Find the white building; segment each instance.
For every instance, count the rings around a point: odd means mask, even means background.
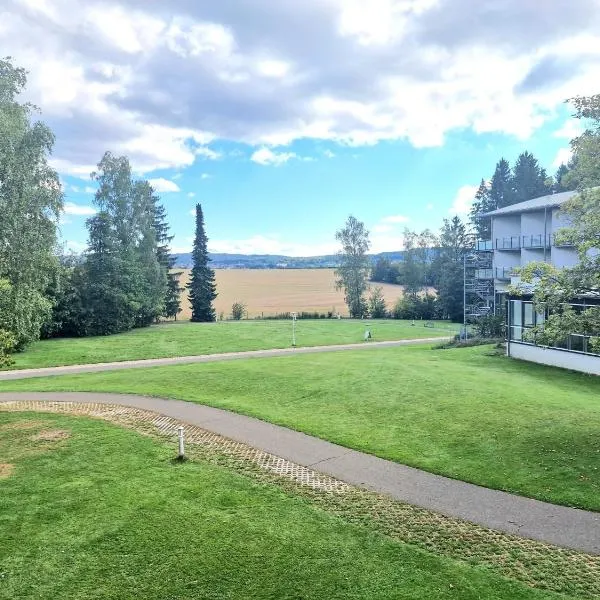
[[[491,240],[484,240],[478,243],[479,250],[489,249],[493,254],[492,273],[497,306],[505,298],[509,285],[519,283],[514,274],[515,268],[522,267],[532,262],[548,262],[559,268],[573,266],[578,262],[577,250],[572,246],[560,245],[557,241],[556,233],[568,223],[560,214],[560,206],[574,196],[576,192],[564,192],[537,198],[502,208],[482,215],[491,218]]]
[[[502,208],[482,215],[491,219],[491,239],[478,241],[477,248],[480,254],[488,255],[487,268],[477,270],[476,278],[487,280],[491,291],[493,279],[493,295],[489,297],[498,313],[508,305],[506,313],[507,329],[507,353],[516,358],[600,375],[600,357],[590,353],[587,336],[571,334],[555,348],[538,347],[526,334],[527,329],[544,324],[546,316],[544,312],[536,311],[530,296],[510,298],[508,293],[509,285],[518,286],[520,279],[515,273],[515,269],[533,262],[547,262],[558,268],[572,267],[578,263],[578,255],[575,246],[561,244],[557,238],[558,231],[570,223],[560,212],[560,207],[577,193],[566,192],[537,198]],[[582,310],[587,306],[598,304],[598,298],[583,298],[575,302]]]

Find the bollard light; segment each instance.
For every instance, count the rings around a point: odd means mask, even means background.
[[[185,458],[184,437],[184,430],[183,426],[179,426],[178,429],[178,457],[181,461]]]

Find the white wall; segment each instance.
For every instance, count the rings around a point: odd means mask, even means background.
[[[600,375],[600,357],[580,353],[540,347],[532,345],[510,342],[510,356],[513,358],[577,371],[595,375]]]
[[[505,237],[517,236],[518,238],[521,234],[521,215],[517,214],[518,215],[509,215],[494,217],[492,221],[493,227],[492,233],[494,246],[495,248],[496,238],[501,239]]]
[[[559,268],[575,266],[579,261],[577,250],[575,248],[563,247],[552,247],[551,252],[551,260],[552,264]]]
[[[544,235],[545,230],[544,221],[544,210],[540,211],[523,213],[521,216],[521,236],[535,236]],[[550,234],[552,226],[552,212],[548,209],[546,217],[546,232]]]

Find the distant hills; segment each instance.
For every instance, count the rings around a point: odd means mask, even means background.
[[[256,255],[213,253],[209,253],[212,267],[222,269],[267,269],[286,268],[291,269],[314,268],[329,268],[338,267],[338,255],[328,255],[308,257],[292,257],[281,255]],[[403,251],[387,252],[371,255],[371,259],[374,263],[378,258],[384,257],[394,262],[403,261]],[[176,254],[177,261],[175,266],[179,268],[192,268],[192,262],[191,253]]]

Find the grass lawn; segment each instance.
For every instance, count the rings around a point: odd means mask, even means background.
[[[221,322],[204,324],[190,323],[168,323],[111,336],[87,338],[43,340],[32,345],[24,352],[16,355],[14,368],[28,368],[181,356],[290,347],[292,342],[292,321],[274,321],[259,321]],[[434,327],[425,327],[418,320],[413,327],[410,321],[383,320],[379,321],[343,320],[303,320],[296,323],[297,346],[331,345],[363,342],[365,326],[369,326],[374,340],[381,341],[422,338],[453,335],[460,326],[446,322],[436,322]]]
[[[533,589],[482,568],[439,557],[346,522],[273,485],[258,482],[215,465],[196,460],[181,464],[171,464],[172,448],[122,428],[90,419],[32,413],[0,414],[0,455],[5,462],[0,486],[0,599],[50,598],[55,599],[248,599],[432,599],[560,599],[569,597]],[[45,440],[36,439],[41,432],[55,432]],[[69,437],[54,440],[58,431]]]
[[[193,401],[236,411],[309,433],[349,447],[447,476],[556,503],[600,511],[600,379],[496,356],[489,347],[434,351],[425,347],[397,348],[131,370],[1,382],[0,391],[23,390],[101,391],[137,393]]]

